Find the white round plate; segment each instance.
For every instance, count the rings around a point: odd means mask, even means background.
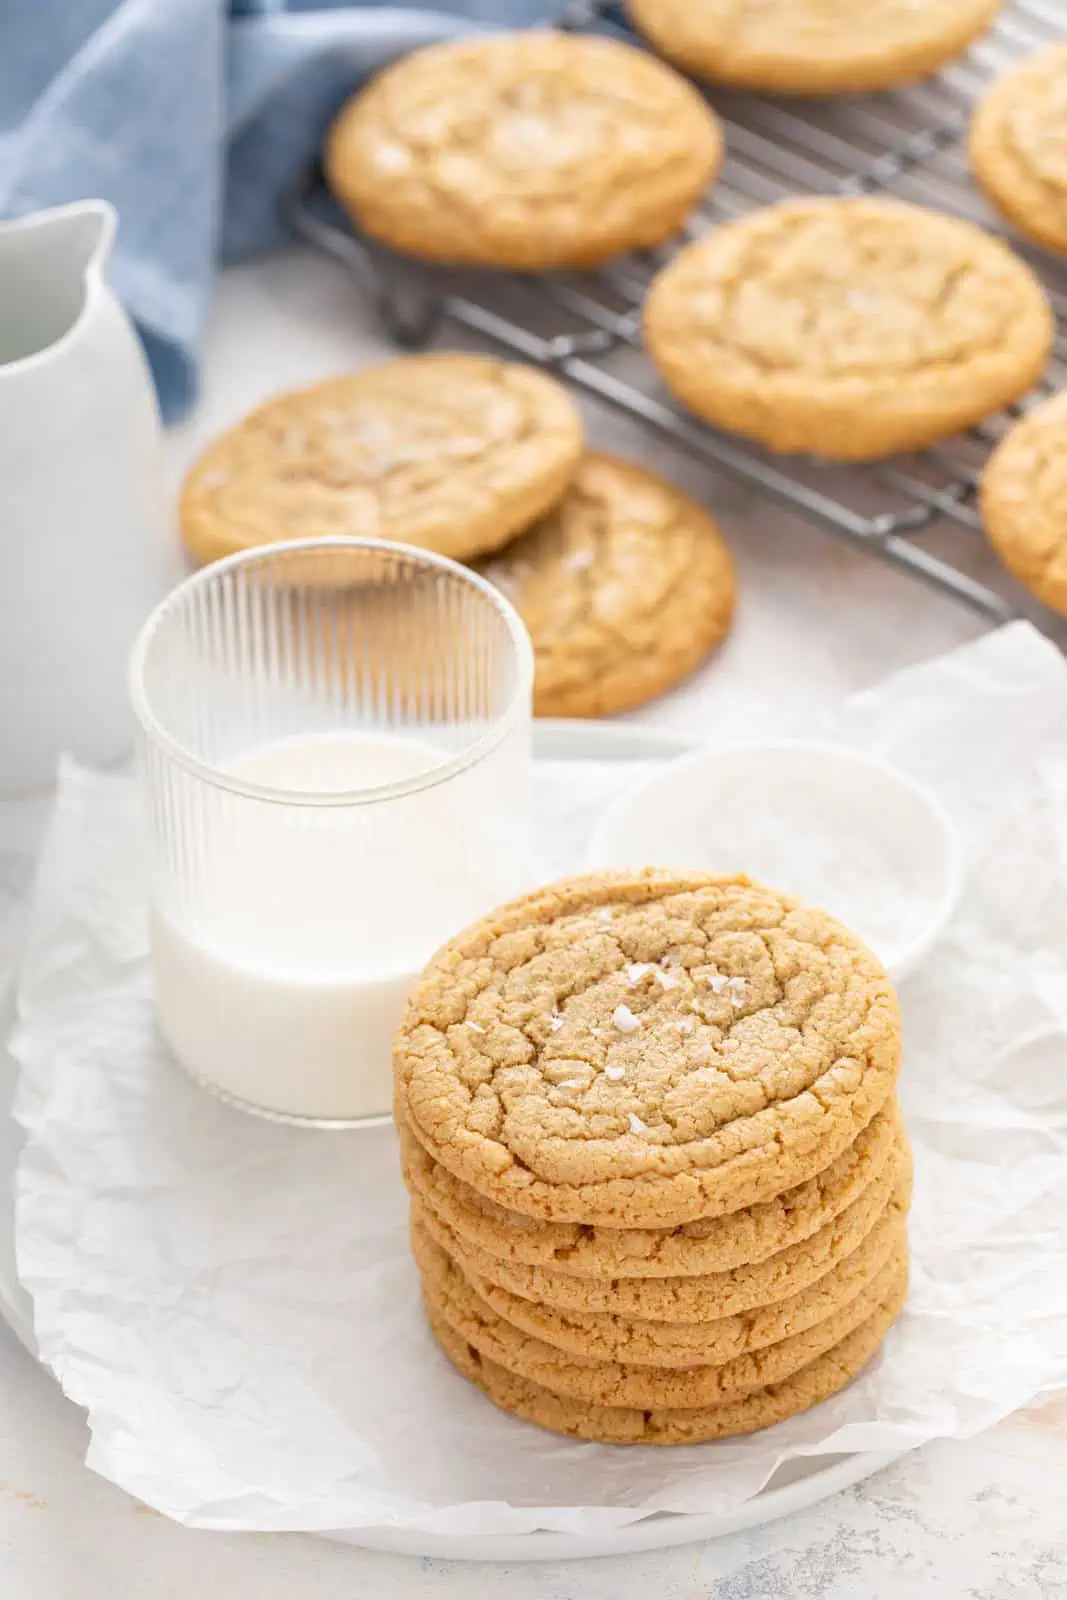
[[[895,1458],[891,1454],[866,1453],[793,1461],[779,1471],[761,1493],[730,1515],[660,1513],[599,1536],[544,1532],[511,1536],[455,1536],[384,1527],[334,1531],[323,1536],[331,1540],[378,1551],[452,1560],[515,1562],[576,1559],[655,1550],[714,1538],[756,1527],[800,1511],[881,1470]],[[632,724],[545,720],[535,724],[535,757],[545,760],[596,760],[641,761],[677,757],[693,749],[693,742],[680,735]],[[0,1313],[29,1351],[36,1354],[31,1300],[17,1278],[14,1250],[14,1177],[20,1139],[11,1115],[15,1064],[0,1044]],[[0,1001],[0,1041],[6,1039],[14,1016],[10,996]]]
[[[660,1513],[599,1536],[543,1532],[510,1536],[451,1536],[391,1529],[364,1529],[326,1534],[330,1540],[379,1551],[450,1560],[513,1562],[585,1559],[670,1548],[756,1528],[807,1508],[883,1469],[899,1457],[891,1453],[859,1453],[792,1462],[777,1474],[773,1483],[731,1515]]]

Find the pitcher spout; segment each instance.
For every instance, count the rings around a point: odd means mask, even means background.
[[[0,369],[44,353],[72,333],[103,274],[116,233],[116,212],[108,202],[94,199],[65,205],[0,224],[0,308],[7,313],[0,318]]]
[[[39,269],[47,273],[62,273],[81,280],[102,270],[110,253],[116,226],[116,213],[108,201],[92,199],[29,214],[0,225],[0,268],[16,255],[36,261]]]

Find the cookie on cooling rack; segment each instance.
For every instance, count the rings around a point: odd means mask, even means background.
[[[730,552],[711,517],[689,497],[640,465],[606,455],[586,454],[568,491],[550,514],[482,569],[513,601],[530,631],[535,653],[535,710],[538,715],[596,717],[631,708],[669,689],[695,668],[726,634],[735,608],[735,572]]]
[[[1067,42],[1027,58],[995,82],[978,107],[971,125],[970,152],[974,175],[1000,211],[1027,236],[1052,250],[1067,251]]]
[[[198,461],[186,479],[179,504],[183,541],[196,561],[209,562],[255,546],[287,539],[344,535],[395,539],[465,561],[498,548],[555,504],[575,474],[583,447],[583,426],[577,408],[562,384],[532,368],[475,355],[436,353],[402,358],[272,399],[219,438]]]
[[[722,158],[722,140],[717,120],[700,95],[673,70],[642,51],[606,38],[534,30],[427,46],[387,69],[343,108],[326,141],[325,164],[329,186],[365,232],[400,251],[432,261],[526,270],[595,265],[617,254],[654,245],[673,234],[716,174]]]
[[[959,53],[983,30],[999,7],[1000,0],[830,0],[708,0],[626,0],[634,25],[666,56],[697,76],[746,88],[799,95],[821,95],[888,88],[934,71]]]
[[[1003,243],[969,223],[926,209],[882,199],[810,198],[783,202],[717,229],[679,254],[654,280],[645,304],[645,346],[668,385],[693,410],[713,423],[785,453],[806,452],[837,460],[871,460],[927,445],[975,423],[1026,392],[1045,370],[1054,333],[1051,311],[1038,278]]]
[[[980,506],[988,538],[1008,569],[1045,604],[1067,616],[1067,392],[1063,392],[1039,406],[1011,429],[991,456],[981,481]]]

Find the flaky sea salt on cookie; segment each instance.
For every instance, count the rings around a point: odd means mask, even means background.
[[[862,943],[832,918],[746,880],[650,869],[569,879],[499,909],[443,947],[412,992],[394,1049],[397,1111],[435,1160],[480,1192],[510,1209],[545,1219],[632,1228],[665,1227],[739,1210],[799,1185],[835,1160],[889,1101],[900,1066],[900,1018],[895,992],[880,963]],[[668,988],[653,978],[658,967],[679,980]],[[649,969],[637,987],[629,979],[635,964]]]

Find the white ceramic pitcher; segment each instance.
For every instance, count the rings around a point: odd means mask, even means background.
[[[104,268],[115,232],[116,215],[107,203],[88,200],[0,225],[0,791],[21,792],[48,787],[64,751],[93,766],[120,759],[133,740],[125,686],[126,659],[140,624],[179,573],[167,512],[158,411],[146,362],[134,329],[104,281]]]

